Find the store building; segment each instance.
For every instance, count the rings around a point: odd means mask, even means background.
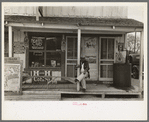
[[[103,6],[95,7],[54,7],[24,7],[5,7],[4,16],[5,32],[5,56],[12,57],[19,57],[23,62],[23,71],[27,71],[30,72],[30,75],[35,76],[41,76],[43,70],[45,76],[51,75],[54,76],[75,77],[79,74],[79,70],[76,70],[75,66],[79,63],[81,56],[85,56],[89,62],[90,70],[90,77],[89,81],[96,81],[100,82],[107,81],[113,81],[113,63],[126,63],[126,56],[125,45],[127,33],[134,32],[141,32],[141,35],[143,35],[143,23],[132,19],[127,18],[127,7],[107,7]],[[38,77],[35,77],[34,80],[39,80]],[[62,80],[59,77],[58,81]],[[45,79],[40,79],[41,81]]]

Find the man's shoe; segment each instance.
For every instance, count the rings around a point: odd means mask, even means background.
[[[75,79],[76,84],[79,80],[77,79]]]
[[[82,88],[82,92],[85,92],[87,90],[84,88]]]

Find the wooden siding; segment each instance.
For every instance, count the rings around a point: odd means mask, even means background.
[[[128,10],[126,6],[121,7],[115,6],[44,6],[42,12],[43,10],[43,16],[46,17],[101,17],[112,18],[110,17],[119,18],[127,18],[127,16]],[[15,15],[32,16],[36,16],[36,7],[19,6],[11,7],[9,6],[4,8],[4,14],[7,15]],[[39,12],[38,13],[39,15]]]
[[[23,31],[14,30],[14,42],[24,42],[24,38],[25,36]],[[14,57],[20,57],[20,60],[24,61],[23,62],[23,69],[21,70],[24,70],[26,62],[26,56],[25,55],[27,54],[23,53],[25,54],[14,54]]]
[[[36,16],[36,7],[26,6],[11,6],[13,7],[9,6],[5,6],[7,7],[4,7],[4,14],[7,15],[17,15],[30,16]]]
[[[108,6],[58,6],[54,7],[44,6],[43,9],[43,16],[49,17],[49,16],[66,17],[108,17],[123,18],[127,18],[127,7]]]

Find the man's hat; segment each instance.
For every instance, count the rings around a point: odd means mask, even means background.
[[[81,59],[85,59],[85,56],[81,56]]]

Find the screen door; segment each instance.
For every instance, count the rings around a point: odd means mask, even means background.
[[[99,55],[99,80],[102,81],[113,81],[113,71],[114,55],[115,39],[116,38],[105,38],[107,37],[103,38],[104,37],[100,38],[99,48],[100,46],[99,52],[100,50]]]

